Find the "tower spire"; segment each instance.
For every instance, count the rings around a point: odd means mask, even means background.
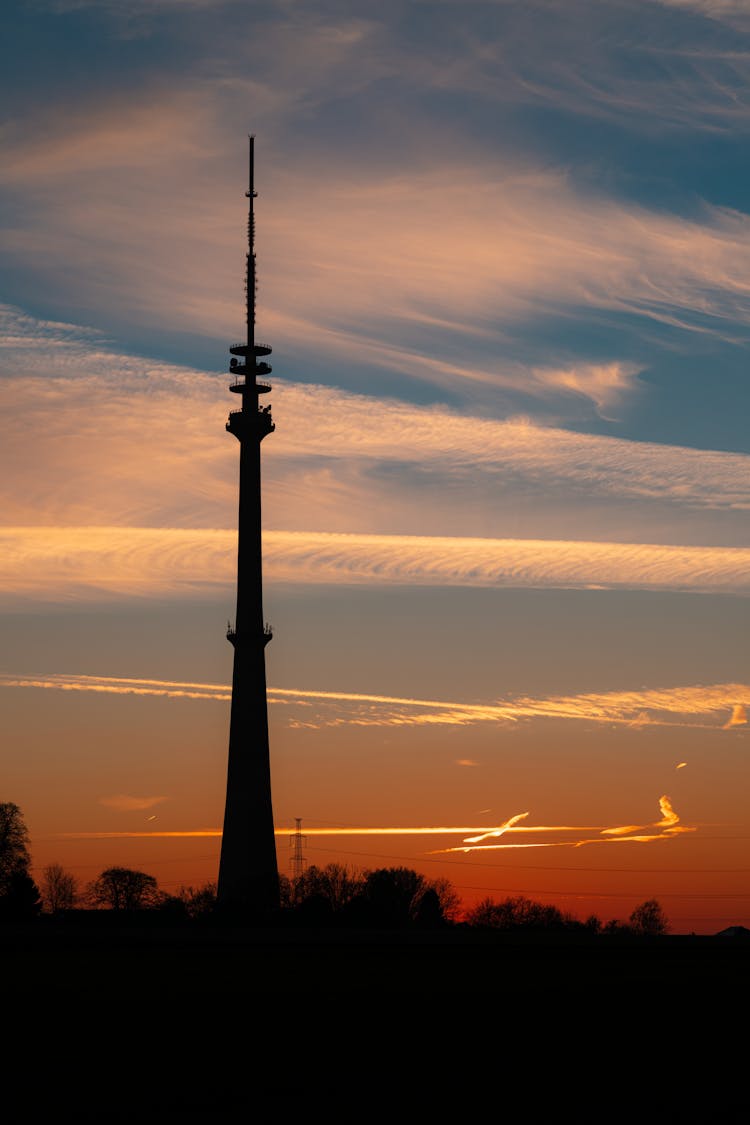
[[[257,282],[256,269],[254,199],[258,197],[254,187],[254,142],[255,138],[252,133],[248,136],[249,148],[249,163],[248,190],[245,194],[249,201],[248,214],[248,243],[246,277],[246,301],[247,345],[251,349],[254,345]]]
[[[240,441],[237,596],[236,621],[226,634],[234,649],[227,788],[217,895],[221,908],[260,913],[278,908],[279,892],[271,792],[265,660],[265,649],[273,634],[264,621],[262,595],[261,504],[261,440],[275,429],[269,407],[259,407],[259,396],[272,390],[270,385],[257,379],[271,373],[271,365],[258,359],[271,354],[271,347],[255,341],[256,270],[254,208],[254,136],[249,137],[248,237],[246,276],[247,342],[232,345],[230,367],[234,379],[229,389],[242,397],[241,409],[231,411],[225,428]]]

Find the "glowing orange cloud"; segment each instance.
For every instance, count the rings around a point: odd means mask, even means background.
[[[664,795],[659,798],[660,809],[662,813],[662,819],[654,824],[657,827],[669,827],[678,823],[679,818],[673,809],[670,800],[668,796]]]
[[[168,800],[168,798],[163,796],[147,797],[139,797],[120,794],[110,797],[104,797],[100,798],[99,803],[104,806],[121,811],[136,811],[149,809]]]
[[[271,165],[273,189],[264,211],[265,290],[270,309],[294,306],[299,324],[285,335],[301,349],[310,344],[309,326],[320,325],[355,357],[374,310],[415,324],[460,318],[468,331],[487,333],[488,314],[515,321],[530,308],[586,303],[678,322],[693,312],[720,315],[730,304],[742,316],[749,257],[746,224],[728,209],[703,207],[700,222],[587,191],[563,170],[532,166],[499,149],[490,160],[477,151],[458,164],[444,157],[445,131],[441,125],[442,144],[426,145],[436,155],[426,163],[423,143],[407,146],[398,170],[379,175],[371,160],[359,170],[344,156],[340,164],[298,154],[287,174]],[[227,75],[203,66],[198,86],[188,79],[73,113],[68,105],[44,108],[47,131],[29,127],[8,138],[2,178],[37,206],[10,246],[20,256],[43,247],[51,269],[61,273],[83,257],[76,279],[78,302],[130,309],[163,328],[220,329],[230,320],[235,301],[225,250],[234,234],[235,210],[206,202],[203,161],[211,160],[212,184],[225,167],[220,197],[231,190],[232,151],[227,135]],[[582,68],[541,51],[532,76],[490,35],[475,60],[422,51],[419,75],[426,86],[464,95],[468,89],[506,104],[523,96],[610,120],[637,111],[652,120],[709,125],[726,131],[744,110],[720,83],[692,79],[654,84],[618,66],[606,67],[609,53],[591,49]],[[414,59],[384,27],[360,19],[334,28],[316,14],[314,20],[288,20],[271,28],[273,68],[230,80],[232,100],[249,103],[277,132],[302,104],[320,104],[333,86],[344,91],[384,78],[383,59],[389,59],[394,73],[408,70]],[[713,18],[742,5],[704,1]],[[371,218],[385,206],[389,217],[389,239]],[[80,213],[86,213],[88,238],[81,244]],[[54,203],[41,190],[46,182],[55,182]],[[439,236],[451,228],[451,242]],[[216,296],[205,309],[207,292]]]
[[[497,828],[495,829],[473,837],[468,837],[464,842],[474,844],[479,843],[486,839],[491,838],[500,837],[511,828],[519,821],[527,817],[529,813],[526,812],[516,815],[510,818]]]
[[[406,584],[423,586],[617,588],[739,592],[750,588],[750,548],[701,547],[546,540],[517,540],[270,531],[264,534],[264,558],[269,581],[321,584]],[[41,600],[161,597],[182,597],[191,592],[224,592],[234,581],[236,534],[232,530],[105,527],[0,527],[0,581],[7,597],[29,597]]]
[[[542,718],[629,724],[633,713],[638,714],[639,724],[709,727],[707,723],[689,722],[688,716],[710,716],[730,705],[729,701],[743,695],[750,698],[750,686],[736,684],[694,685],[672,688],[535,698],[522,696],[499,703],[477,704],[387,696],[375,694],[268,687],[270,703],[292,705],[316,702],[322,708],[342,705],[350,709],[346,718],[333,721],[365,725],[438,723],[452,725],[482,722],[513,722]],[[230,685],[134,678],[120,678],[71,674],[51,674],[44,676],[17,676],[0,673],[0,686],[163,697],[181,699],[228,701],[231,697]],[[383,713],[360,718],[350,712],[352,707],[377,704]],[[306,725],[321,726],[320,720],[308,719]]]
[[[450,826],[416,826],[363,827],[352,826],[344,828],[329,827],[323,828],[305,828],[305,835],[312,837],[404,836],[461,835],[467,832],[475,832],[495,835],[495,831],[482,827]],[[180,838],[221,836],[221,828],[177,831],[114,831],[71,833],[60,834],[66,838],[84,839],[129,838]],[[290,837],[296,835],[296,829],[286,828],[276,828],[275,835],[281,837]],[[563,828],[553,828],[538,826],[526,830],[543,832],[567,830]]]
[[[595,828],[580,826],[516,826],[516,821],[530,814],[526,813],[512,817],[497,829],[478,836],[466,837],[462,846],[438,850],[430,854],[442,854],[454,852],[466,853],[485,850],[500,850],[535,847],[579,847],[590,844],[627,842],[646,843],[662,841],[683,833],[696,831],[694,827],[681,825],[668,797],[663,795],[659,800],[662,818],[651,827],[664,829],[658,833],[643,831],[644,826],[635,825]],[[481,842],[491,837],[507,833],[536,832],[555,834],[563,832],[598,832],[597,836],[586,836],[576,840],[554,840],[536,843],[519,843],[485,844]]]
[[[735,704],[732,709],[732,713],[729,719],[724,725],[724,729],[730,729],[735,727],[747,725],[748,721],[747,714],[747,708],[745,704]]]
[[[34,320],[0,304],[0,370],[9,375],[0,382],[0,411],[4,440],[0,455],[0,496],[8,524],[120,525],[182,527],[232,526],[235,516],[235,450],[219,440],[227,405],[214,374],[112,352],[88,329]],[[526,488],[564,482],[585,488],[587,496],[621,495],[697,508],[750,509],[748,455],[656,444],[573,432],[523,419],[473,417],[442,407],[422,407],[390,399],[374,400],[366,395],[274,380],[274,404],[286,420],[267,456],[265,478],[270,497],[282,504],[290,531],[324,519],[327,530],[375,532],[378,504],[361,504],[377,485],[360,471],[370,463],[408,461],[438,470],[447,466],[471,466],[474,487],[483,476],[489,488],[499,472],[525,479]],[[523,386],[591,383],[593,396],[602,382],[628,382],[620,366],[610,364],[542,373],[520,368],[494,374],[494,379]],[[111,425],[104,434],[91,415],[90,402],[105,392],[115,408]],[[412,497],[403,511],[403,527],[415,527],[422,497]],[[31,423],[39,436],[32,449],[25,438]],[[340,526],[330,524],[337,506],[345,512]],[[151,472],[153,449],[159,450],[159,474]],[[402,498],[389,495],[389,520]],[[406,430],[411,435],[406,452],[398,435]],[[190,432],[190,458],[180,434]],[[338,458],[334,474],[329,470],[333,454]],[[574,538],[586,538],[584,522]]]
[[[156,696],[177,699],[210,700],[227,701],[231,699],[231,688],[227,685],[198,684],[187,682],[164,681],[134,678],[113,678],[71,674],[56,674],[48,676],[10,676],[0,674],[0,686],[51,689],[72,692],[89,692],[107,694],[144,696]]]

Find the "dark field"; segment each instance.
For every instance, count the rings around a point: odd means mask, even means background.
[[[636,941],[496,937],[459,930],[424,933],[281,931],[210,925],[186,927],[123,925],[108,915],[102,925],[67,920],[0,932],[2,1008],[11,1031],[5,1057],[9,1077],[32,1071],[28,1094],[43,1121],[247,1121],[309,1110],[317,1120],[423,1119],[483,1115],[498,1121],[511,1117],[533,1122],[738,1121],[747,1119],[748,1053],[746,1038],[750,945],[733,939],[673,937]]]

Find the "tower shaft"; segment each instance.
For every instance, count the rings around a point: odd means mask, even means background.
[[[235,625],[226,634],[234,648],[227,787],[218,884],[219,905],[243,911],[264,912],[278,907],[279,895],[271,790],[265,659],[265,647],[271,639],[271,630],[264,624],[262,590],[261,502],[261,440],[275,429],[269,407],[260,408],[258,398],[272,389],[257,378],[271,372],[270,365],[257,359],[271,353],[270,346],[255,343],[255,298],[256,276],[254,240],[254,140],[251,136],[246,286],[247,342],[230,347],[233,357],[229,370],[236,378],[230,389],[242,397],[242,409],[231,412],[226,427],[240,442],[237,596]]]

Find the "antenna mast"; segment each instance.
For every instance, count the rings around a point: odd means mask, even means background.
[[[255,310],[257,286],[256,261],[254,244],[255,236],[254,201],[258,194],[254,189],[254,135],[249,135],[249,185],[248,190],[245,194],[249,201],[248,224],[248,244],[246,278],[246,308],[247,330],[247,345],[251,350],[254,346],[255,318]]]

